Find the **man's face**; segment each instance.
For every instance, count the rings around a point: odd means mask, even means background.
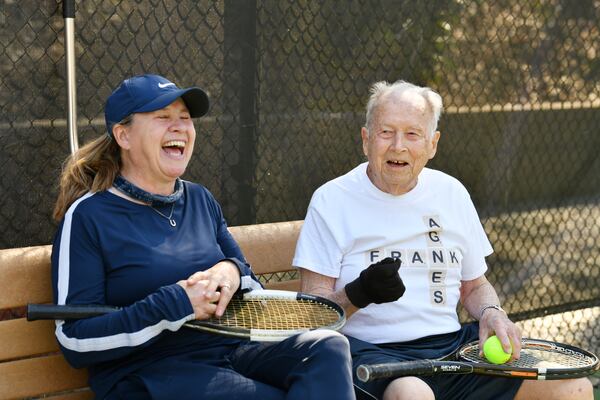
[[[418,95],[405,92],[400,95],[392,93],[384,97],[374,111],[370,131],[363,127],[361,131],[363,150],[368,159],[368,167],[367,174],[375,186],[384,192],[396,195],[407,193],[415,187],[420,173],[428,161],[435,156],[440,133],[436,132],[430,135],[432,119],[432,114],[425,99]]]

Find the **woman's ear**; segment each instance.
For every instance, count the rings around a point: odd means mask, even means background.
[[[113,137],[119,146],[124,149],[130,149],[129,132],[126,126],[121,124],[115,124],[112,129]]]

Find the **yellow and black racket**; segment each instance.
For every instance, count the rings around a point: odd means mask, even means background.
[[[296,334],[317,329],[327,329],[338,330],[345,324],[345,314],[343,308],[330,300],[317,296],[296,292],[276,290],[255,290],[238,297],[234,296],[228,305],[223,316],[219,318],[215,317],[203,320],[193,320],[184,324],[185,327],[227,336],[257,341],[279,341]],[[27,308],[27,319],[31,321],[42,319],[68,320],[88,318],[118,311],[119,308],[107,306],[82,306],[29,304]]]
[[[407,376],[416,376],[446,374],[473,374],[535,380],[552,380],[577,378],[593,374],[599,367],[598,357],[592,353],[574,346],[549,341],[523,338],[521,347],[520,358],[500,365],[489,363],[486,359],[479,356],[479,347],[478,342],[468,343],[450,356],[439,360],[420,360],[368,365],[360,365],[357,369],[357,376],[361,381],[366,382],[377,379]]]

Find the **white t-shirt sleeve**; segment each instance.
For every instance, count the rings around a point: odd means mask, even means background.
[[[338,278],[340,275],[341,262],[343,255],[340,246],[327,222],[322,216],[315,204],[319,202],[314,197],[309,206],[308,210],[297,244],[294,258],[292,264],[298,268],[302,268],[334,278]]]

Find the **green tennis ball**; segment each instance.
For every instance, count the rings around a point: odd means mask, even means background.
[[[488,338],[484,343],[483,352],[487,360],[494,364],[503,364],[507,362],[511,358],[512,348],[510,353],[505,353],[503,349],[500,340],[495,335]]]

